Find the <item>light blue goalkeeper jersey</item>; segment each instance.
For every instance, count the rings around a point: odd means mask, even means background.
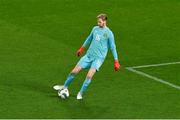
[[[89,49],[87,51],[86,55],[101,59],[105,59],[107,55],[108,49],[110,48],[112,52],[113,56],[115,60],[118,60],[118,56],[117,54],[116,47],[114,39],[114,36],[112,32],[108,27],[100,28],[99,26],[95,26],[92,30],[90,34],[85,41],[83,45],[83,47],[87,47],[90,43]]]

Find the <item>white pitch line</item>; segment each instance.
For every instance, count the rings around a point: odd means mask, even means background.
[[[165,84],[169,86],[177,89],[180,90],[180,86],[173,84],[164,80],[158,78],[145,73],[134,69],[131,67],[126,67],[126,69],[130,71],[140,75],[143,76],[144,76],[158,82]]]
[[[140,68],[153,67],[163,66],[176,64],[180,64],[180,62],[170,62],[172,63],[168,63],[154,64],[148,65],[134,66],[128,68]]]

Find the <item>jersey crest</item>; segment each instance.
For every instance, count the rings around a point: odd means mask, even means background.
[[[108,37],[107,33],[104,33],[103,36],[106,40]]]

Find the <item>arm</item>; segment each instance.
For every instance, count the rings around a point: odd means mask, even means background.
[[[84,43],[79,49],[77,52],[77,56],[81,56],[79,55],[83,54],[84,50],[85,52],[85,47],[87,47],[89,45],[93,38],[93,33],[94,27],[90,34],[86,39]]]
[[[113,55],[114,59],[114,67],[115,71],[118,71],[120,68],[120,64],[118,60],[118,56],[115,43],[114,36],[112,32],[110,32],[109,39],[109,46]]]
[[[88,37],[86,39],[83,45],[81,46],[83,47],[87,47],[89,45],[93,38],[93,30],[92,30]]]
[[[110,32],[109,39],[109,46],[111,50],[112,54],[114,58],[114,60],[118,60],[118,57],[115,43],[114,36],[112,32]]]

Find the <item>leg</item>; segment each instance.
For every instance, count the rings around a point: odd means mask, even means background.
[[[77,74],[83,69],[78,65],[77,64],[71,72],[71,74]]]
[[[87,75],[86,78],[87,79],[92,79],[92,78],[96,72],[96,69],[94,68],[90,68],[90,70],[89,70]]]
[[[73,80],[75,75],[79,73],[82,69],[83,68],[88,68],[89,67],[91,62],[87,56],[86,55],[82,57],[75,67],[68,76],[67,79],[64,84],[64,87],[67,88]]]
[[[76,74],[77,74],[83,69],[78,65],[76,65],[72,71],[71,71],[66,80],[64,84],[64,88],[68,88],[68,87],[73,80]]]
[[[86,79],[83,84],[80,91],[81,95],[82,95],[89,85],[92,79],[92,78],[96,72],[96,69],[94,68],[90,68],[90,70],[89,70],[87,75],[86,78]]]
[[[99,71],[99,69],[103,63],[104,60],[98,59],[97,59],[93,61],[91,65],[91,67],[89,71],[83,84],[80,91],[77,96],[77,99],[82,99],[82,95],[89,85],[92,79],[92,78],[96,72],[97,71]]]

